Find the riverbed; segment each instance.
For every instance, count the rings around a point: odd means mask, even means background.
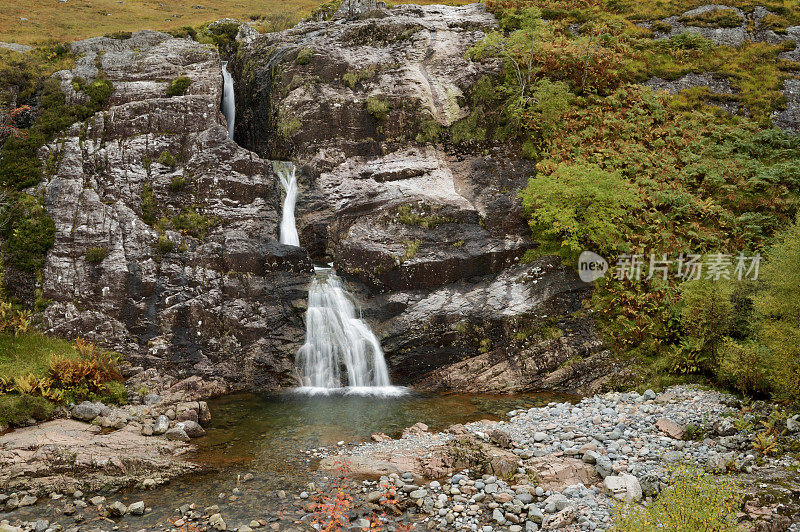
[[[249,523],[252,518],[263,518],[269,521],[291,521],[298,504],[296,497],[314,477],[316,461],[313,453],[326,449],[339,448],[369,440],[372,433],[382,432],[392,437],[399,437],[403,429],[419,422],[427,424],[431,430],[441,430],[453,424],[502,419],[508,411],[578,398],[551,394],[530,394],[509,396],[460,394],[426,394],[410,391],[400,397],[382,397],[336,394],[324,396],[310,396],[290,392],[273,395],[237,394],[209,401],[213,417],[206,436],[192,441],[197,449],[187,457],[205,468],[205,472],[184,477],[150,491],[131,490],[105,494],[109,503],[119,500],[128,505],[142,499],[150,510],[143,516],[127,516],[114,522],[103,520],[91,506],[81,511],[86,521],[96,521],[103,530],[115,525],[123,529],[135,530],[168,526],[180,517],[179,507],[194,503],[199,511],[216,504],[230,526]],[[43,517],[69,528],[74,522],[74,516],[60,515],[69,497],[60,500],[43,502],[15,512],[8,517],[28,520]]]

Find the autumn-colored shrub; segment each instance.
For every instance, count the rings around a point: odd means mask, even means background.
[[[74,345],[79,357],[69,357],[53,355],[50,360],[47,376],[49,387],[54,389],[61,390],[65,398],[73,401],[96,397],[101,397],[117,390],[110,387],[111,383],[122,381],[122,376],[117,368],[114,356],[110,353],[83,339],[77,339]]]

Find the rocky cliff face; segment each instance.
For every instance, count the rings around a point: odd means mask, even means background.
[[[73,44],[82,57],[73,70],[59,73],[63,89],[73,101],[83,97],[74,87],[75,80],[106,76],[115,86],[108,108],[83,124],[77,124],[41,154],[51,171],[41,187],[57,229],[57,242],[49,253],[43,279],[44,296],[52,300],[44,315],[48,331],[68,336],[88,336],[129,354],[136,361],[177,374],[225,378],[236,388],[267,389],[293,384],[294,355],[303,340],[303,313],[312,260],[333,262],[363,303],[364,314],[382,340],[395,381],[438,387],[509,391],[542,385],[539,377],[568,360],[590,356],[601,350],[590,322],[578,312],[589,287],[552,258],[521,265],[520,257],[533,246],[515,193],[535,171],[528,161],[511,158],[501,149],[469,154],[437,141],[439,132],[468,114],[467,97],[479,76],[496,71],[496,65],[469,62],[463,55],[495,22],[482,6],[401,6],[388,10],[341,10],[331,21],[305,22],[288,31],[260,36],[241,31],[237,52],[229,58],[236,83],[238,144],[228,139],[219,108],[222,80],[219,54],[212,47],[154,32],[141,32],[126,40],[99,38]],[[302,249],[277,243],[281,196],[269,160],[287,158],[301,166],[298,218]],[[475,358],[488,375],[523,362],[526,377],[514,386],[487,377],[476,384],[439,377]],[[167,85],[180,75],[193,79],[186,94],[167,97]],[[557,386],[569,390],[577,381],[565,377]]]
[[[303,23],[288,31],[262,36],[242,45],[232,62],[238,79],[238,141],[267,158],[290,157],[302,166],[298,224],[302,243],[316,260],[331,260],[360,293],[368,317],[381,337],[396,381],[417,382],[431,371],[484,353],[499,365],[518,356],[519,351],[560,336],[565,349],[553,349],[548,371],[568,358],[593,354],[600,347],[588,322],[572,318],[588,288],[574,274],[550,259],[527,265],[518,263],[525,252],[533,247],[516,195],[535,171],[531,164],[499,149],[473,154],[447,144],[439,134],[469,113],[469,96],[478,78],[498,72],[498,65],[465,60],[465,53],[497,23],[481,4],[459,7],[406,5],[388,10],[353,3],[328,21]],[[482,390],[512,390],[487,380],[481,384]],[[453,380],[453,388],[466,388]],[[516,388],[532,387],[529,381]]]
[[[126,40],[98,38],[73,44],[74,51],[83,56],[73,70],[58,73],[69,99],[78,101],[85,96],[72,86],[79,77],[88,80],[105,75],[115,86],[108,108],[83,124],[76,124],[41,156],[48,161],[49,176],[41,186],[48,211],[57,225],[56,243],[48,254],[43,277],[43,297],[52,300],[44,315],[48,331],[70,337],[87,336],[128,354],[136,362],[159,366],[179,375],[192,374],[227,378],[234,386],[273,387],[293,381],[292,355],[303,338],[302,309],[311,263],[305,250],[280,245],[276,239],[280,201],[270,163],[230,141],[219,109],[222,86],[220,58],[215,48],[160,33],[141,32]],[[193,80],[185,95],[167,97],[168,84],[180,75]]]

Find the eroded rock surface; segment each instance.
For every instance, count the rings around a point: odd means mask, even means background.
[[[219,109],[222,87],[221,64],[216,48],[154,32],[141,32],[126,40],[99,38],[73,43],[73,50],[82,56],[73,70],[57,73],[69,100],[78,102],[87,97],[73,86],[79,77],[88,81],[104,74],[114,85],[108,108],[82,124],[74,124],[63,137],[43,150],[42,158],[51,161],[52,169],[41,187],[47,208],[56,225],[56,243],[48,254],[43,279],[43,296],[53,301],[44,313],[46,331],[70,337],[86,336],[125,353],[135,362],[161,367],[174,374],[226,378],[233,387],[274,387],[293,382],[293,355],[302,340],[302,307],[312,265],[305,250],[281,245],[276,241],[280,201],[271,165],[227,138],[225,123]],[[167,97],[167,85],[180,75],[193,80],[185,95]]]
[[[219,106],[223,85],[217,49],[155,32],[140,32],[128,39],[97,38],[72,45],[81,56],[73,70],[57,73],[71,102],[83,100],[79,82],[105,76],[115,85],[108,107],[42,151],[52,170],[41,188],[58,233],[44,270],[43,296],[53,301],[44,314],[47,331],[71,337],[87,336],[128,354],[136,366],[157,367],[178,378],[196,375],[237,388],[270,389],[295,384],[294,356],[303,341],[303,314],[312,260],[332,262],[363,304],[364,315],[382,340],[395,382],[415,383],[442,366],[456,370],[461,361],[492,361],[477,383],[495,391],[511,391],[547,384],[541,377],[567,361],[592,355],[600,348],[589,320],[577,314],[589,288],[554,258],[523,265],[521,258],[534,246],[516,194],[536,172],[532,161],[516,158],[501,146],[472,153],[437,140],[439,134],[469,112],[469,95],[478,77],[497,72],[498,64],[466,60],[464,53],[497,23],[483,6],[401,6],[387,10],[376,6],[355,16],[342,12],[329,21],[305,22],[287,31],[259,36],[250,31],[239,31],[238,51],[229,58],[237,93],[236,140],[252,152],[229,140]],[[300,199],[296,213],[302,249],[277,243],[281,196],[269,159],[290,158],[299,165]],[[167,97],[167,85],[180,75],[193,79],[185,95]],[[475,389],[455,372],[453,378],[430,377],[451,388]],[[559,381],[565,390],[578,384],[570,376]]]
[[[376,7],[353,15],[341,10],[331,21],[305,22],[290,30],[263,36],[243,45],[233,63],[240,105],[237,139],[264,157],[290,157],[301,165],[298,222],[301,243],[318,261],[331,261],[359,295],[366,316],[380,337],[396,382],[416,383],[431,371],[483,353],[503,356],[524,345],[541,345],[556,368],[567,354],[581,356],[594,350],[581,347],[592,332],[589,323],[571,317],[589,288],[553,259],[522,265],[519,260],[534,246],[516,194],[536,172],[533,164],[497,148],[474,153],[453,147],[438,136],[469,112],[469,96],[478,78],[498,72],[498,64],[471,62],[464,53],[497,24],[482,4],[464,6],[401,6],[387,10]],[[558,327],[569,330],[561,350],[542,343],[541,332]],[[438,379],[446,387],[467,389],[466,381]],[[479,384],[501,389],[485,378]]]
[[[197,469],[199,467],[179,457],[191,448],[188,444],[163,440],[155,440],[141,435],[134,429],[125,429],[102,434],[100,427],[68,419],[59,419],[31,427],[21,428],[0,436],[0,490],[7,492],[25,489],[41,496],[58,489],[66,491],[118,488],[139,483],[148,478],[157,478],[163,481]]]

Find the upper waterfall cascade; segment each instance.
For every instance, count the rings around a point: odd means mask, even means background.
[[[282,216],[280,228],[280,243],[299,247],[300,243],[295,221],[295,207],[298,193],[298,189],[296,175],[296,168],[294,164],[287,162],[275,162],[273,167],[278,175],[281,185],[285,193],[282,211]]]
[[[231,75],[227,68],[227,62],[222,62],[223,88],[223,93],[221,107],[222,113],[226,120],[228,131],[228,135],[230,139],[234,139],[235,112],[235,106],[234,83]]]

